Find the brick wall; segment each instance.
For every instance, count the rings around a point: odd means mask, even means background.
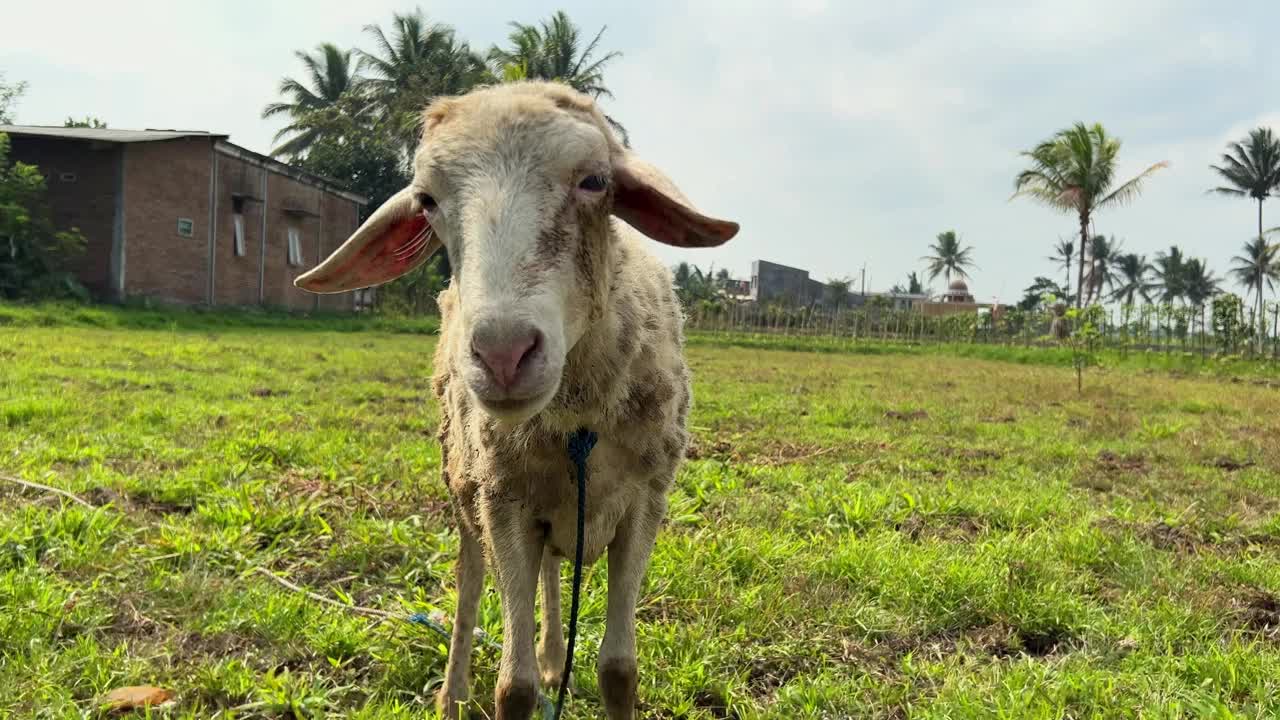
[[[341,196],[326,194],[323,201],[323,231],[320,238],[320,247],[319,258],[323,260],[351,236],[358,227],[358,207],[356,203]],[[318,295],[318,307],[323,310],[336,311],[352,311],[354,301],[353,292],[330,295]]]
[[[124,147],[125,281],[127,295],[142,295],[166,301],[192,304],[208,302],[210,208],[209,188],[212,159],[212,140],[205,138],[186,138],[167,141],[129,144]],[[178,218],[189,218],[193,224],[192,237],[182,237],[178,231]]]
[[[70,264],[69,268],[97,298],[114,297],[110,274],[120,148],[115,145],[32,137],[10,136],[12,160],[37,166],[45,177],[48,191],[46,196],[55,228],[62,231],[76,226],[85,237],[87,244],[86,252]],[[63,173],[70,173],[75,176],[63,178]]]
[[[313,310],[316,306],[316,296],[294,287],[293,282],[296,277],[317,264],[317,256],[322,190],[312,187],[280,174],[270,173],[268,177],[268,224],[264,279],[264,304],[270,307],[304,311]],[[301,255],[299,265],[290,265],[288,261],[288,237],[291,227],[299,234]]]
[[[219,305],[246,306],[257,305],[259,300],[260,263],[262,256],[263,226],[263,179],[267,171],[254,164],[220,153],[217,157],[217,221],[215,227],[214,253],[215,303]],[[244,231],[244,256],[235,256],[234,225],[236,214],[236,194],[249,195],[239,202]]]
[[[201,137],[120,145],[76,140],[12,136],[13,159],[39,166],[48,179],[50,206],[58,229],[78,226],[88,239],[88,251],[73,269],[96,296],[115,299],[111,256],[117,227],[117,196],[121,198],[120,224],[124,234],[125,294],[185,304],[209,303],[212,269],[212,301],[218,305],[264,305],[298,311],[325,310],[351,311],[353,293],[320,297],[293,287],[294,279],[326,257],[351,235],[359,224],[356,202],[223,152],[216,153],[216,188],[211,209],[210,181],[214,171],[213,139]],[[291,226],[299,232],[301,256],[296,266],[288,263],[288,236]],[[234,232],[237,204],[243,218],[245,255],[235,255]],[[191,220],[191,237],[179,234],[178,218]],[[62,173],[75,173],[75,181],[60,179]],[[250,196],[237,203],[236,194]],[[267,194],[263,203],[263,176]]]

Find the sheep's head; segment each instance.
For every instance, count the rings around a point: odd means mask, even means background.
[[[487,412],[507,422],[519,422],[539,412],[557,392],[568,352],[584,334],[609,283],[604,264],[611,240],[611,214],[654,240],[679,247],[711,247],[734,237],[739,225],[699,214],[665,175],[620,146],[591,99],[557,83],[525,82],[497,86],[435,101],[425,112],[423,138],[415,157],[413,182],[386,202],[331,256],[295,281],[296,286],[315,293],[335,293],[383,284],[411,271],[442,246],[448,252],[456,296],[457,347],[447,348],[470,390]]]

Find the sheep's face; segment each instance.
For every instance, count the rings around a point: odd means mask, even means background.
[[[456,296],[454,346],[449,348],[454,367],[485,411],[508,423],[519,423],[540,411],[557,392],[567,356],[606,303],[612,214],[657,240],[684,247],[718,245],[736,234],[738,225],[698,214],[664,175],[619,147],[591,100],[558,84],[519,82],[438,101],[428,109],[411,185],[386,202],[347,242],[320,265],[297,280],[298,287],[317,292],[339,292],[380,284],[410,271],[442,245],[448,253]]]

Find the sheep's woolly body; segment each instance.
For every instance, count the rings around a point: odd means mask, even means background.
[[[586,560],[594,562],[610,541],[620,516],[629,511],[638,510],[656,525],[665,511],[665,497],[687,444],[686,420],[690,402],[689,372],[683,357],[682,315],[666,268],[642,246],[646,241],[624,223],[613,221],[595,269],[610,281],[583,290],[604,296],[587,298],[601,310],[570,352],[559,391],[547,409],[516,428],[501,428],[477,407],[463,384],[451,381],[457,372],[452,364],[464,332],[455,318],[456,294],[450,289],[441,294],[442,336],[436,350],[434,386],[442,414],[439,434],[444,460],[443,474],[459,517],[491,551],[492,528],[484,528],[484,504],[520,502],[546,530],[548,543],[554,553],[570,557],[575,541],[576,488],[566,450],[566,437],[580,426],[594,430],[601,439],[591,457],[587,502]]]
[[[415,160],[415,182],[375,215],[377,223],[355,235],[310,281],[318,287],[342,287],[362,261],[383,274],[373,242],[421,211],[452,260],[453,280],[439,300],[443,320],[432,382],[441,413],[442,472],[459,522],[458,603],[445,680],[436,699],[447,715],[469,697],[469,656],[486,567],[492,569],[502,600],[505,643],[495,689],[496,720],[527,719],[534,709],[537,683],[556,685],[565,657],[559,602],[560,558],[571,557],[577,541],[577,486],[566,444],[571,433],[586,427],[600,438],[589,459],[583,559],[590,564],[610,553],[606,626],[596,664],[602,701],[610,720],[632,720],[636,701],[635,609],[653,544],[667,506],[667,497],[688,442],[689,372],[683,356],[683,319],[669,271],[646,247],[654,240],[681,247],[710,247],[733,237],[738,225],[699,214],[661,171],[622,148],[591,99],[556,83],[518,83],[437,100],[424,115],[424,138]],[[504,331],[517,339],[533,337],[518,363],[524,378],[499,380],[482,339]],[[535,652],[534,597],[542,584],[542,634]],[[407,251],[394,248],[385,265],[400,273],[394,262]]]

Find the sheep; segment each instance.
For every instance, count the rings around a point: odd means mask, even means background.
[[[719,246],[737,234],[739,225],[699,213],[669,178],[619,143],[592,99],[562,84],[527,80],[436,99],[426,108],[412,183],[384,203],[328,258],[295,281],[311,293],[341,292],[385,283],[408,272],[443,246],[452,266],[451,282],[439,298],[442,326],[434,357],[433,389],[441,411],[442,472],[461,537],[456,567],[457,603],[445,679],[436,700],[443,717],[468,702],[472,638],[487,565],[493,570],[501,601],[504,641],[494,698],[498,720],[525,720],[536,709],[539,682],[552,688],[560,682],[566,652],[560,610],[560,566],[575,549],[577,488],[564,442],[581,426],[596,431],[600,440],[589,460],[583,563],[589,566],[608,550],[607,618],[596,669],[603,702],[610,720],[632,719],[637,701],[635,606],[688,437],[686,423],[691,401],[690,374],[683,356],[683,316],[668,269],[647,249],[644,238],[684,248]],[[535,600],[541,578],[542,635],[535,649]]]

